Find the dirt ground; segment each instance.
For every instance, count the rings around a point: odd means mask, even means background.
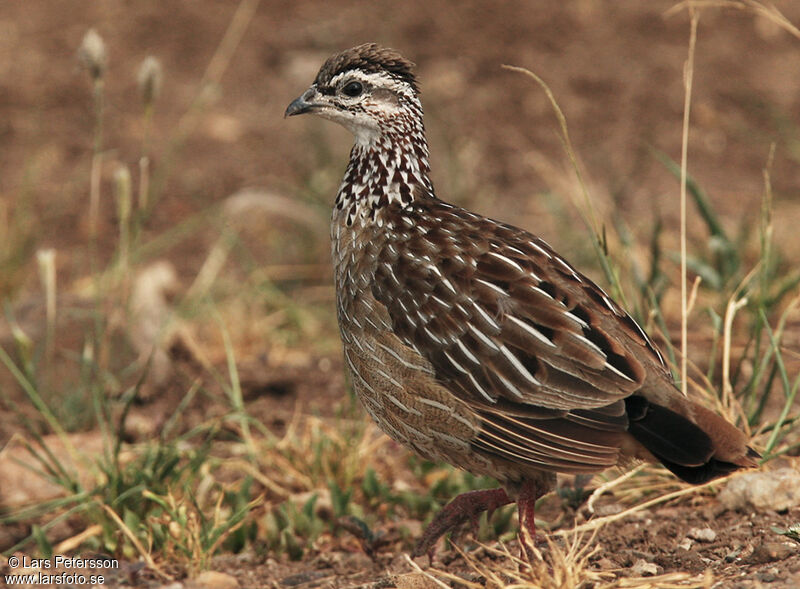
[[[255,332],[236,340],[248,413],[280,431],[300,404],[308,414],[328,416],[346,389],[335,337],[325,221],[351,141],[345,131],[318,120],[283,120],[285,106],[308,86],[321,62],[331,53],[370,40],[396,48],[417,62],[432,156],[433,179],[440,197],[537,232],[581,268],[593,263],[588,241],[572,205],[552,199],[573,184],[550,104],[536,84],[501,68],[502,63],[526,67],[547,81],[564,113],[600,216],[623,220],[636,243],[646,244],[657,222],[665,226],[664,249],[677,250],[678,183],[651,154],[654,148],[679,161],[689,23],[686,10],[668,12],[675,2],[482,2],[478,1],[328,2],[269,0],[241,4],[224,0],[196,2],[50,0],[0,3],[0,232],[21,210],[32,235],[29,250],[57,249],[59,283],[77,291],[86,271],[86,214],[93,121],[91,89],[75,53],[87,28],[95,27],[108,45],[104,139],[108,150],[101,184],[109,195],[115,163],[137,167],[144,131],[134,75],[143,57],[153,54],[164,64],[164,80],[149,136],[155,168],[174,158],[161,177],[162,197],[145,230],[149,236],[163,234],[248,186],[304,201],[297,213],[318,239],[285,241],[279,221],[259,229],[264,256],[252,263],[277,268],[300,263],[318,268],[310,284],[320,315],[330,317],[307,340],[327,338],[299,352],[291,341],[262,341]],[[710,196],[732,234],[751,224],[761,207],[765,165],[775,144],[770,176],[774,196],[776,241],[789,259],[800,254],[795,225],[800,221],[800,41],[768,20],[740,9],[703,9],[698,34],[689,158],[690,172]],[[592,542],[602,548],[589,558],[590,570],[608,572],[606,579],[665,574],[661,587],[710,572],[717,587],[800,587],[800,552],[772,531],[800,521],[800,511],[747,513],[721,510],[713,495],[699,494],[646,510],[604,527]],[[219,557],[212,568],[234,575],[243,587],[425,587],[434,581],[417,576],[401,551],[409,542],[397,540],[368,558],[355,539],[323,535],[314,554],[302,562],[249,554]],[[163,247],[158,256],[171,262],[182,285],[193,284],[215,240],[200,230]],[[22,308],[41,299],[38,274],[32,263],[9,267],[9,303]],[[116,213],[111,196],[101,202],[98,251],[102,264],[109,261],[117,240]],[[482,587],[481,575],[451,549],[439,554],[433,564]],[[165,393],[136,408],[142,421],[158,422],[181,398]],[[234,51],[214,57],[238,7],[246,28]],[[214,94],[203,109],[192,110],[202,79],[218,76]],[[156,587],[162,582],[139,571],[115,581],[119,586]],[[792,23],[800,26],[800,2],[785,0],[774,2]],[[0,440],[7,441],[20,425],[8,411],[0,417]],[[573,518],[554,497],[545,507],[545,519]],[[703,247],[707,236],[696,218],[690,223],[692,246]],[[692,528],[712,528],[714,540],[685,542]],[[800,318],[790,319],[788,337],[800,343]],[[214,410],[200,404],[186,410],[199,421]],[[6,376],[0,377],[9,400],[20,400]],[[608,510],[625,509],[611,495],[599,502]],[[224,368],[223,351],[208,362]],[[667,294],[667,306],[676,307],[676,294]],[[642,559],[657,569],[635,569]],[[645,245],[633,252],[646,257]]]

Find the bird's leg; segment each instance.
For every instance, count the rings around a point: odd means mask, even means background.
[[[531,559],[533,555],[533,547],[536,542],[535,517],[535,504],[541,494],[537,490],[536,484],[532,480],[527,480],[522,484],[517,500],[519,527],[519,531],[518,535],[520,546],[521,557]]]
[[[438,539],[446,533],[456,528],[468,520],[472,522],[474,529],[478,528],[478,516],[485,511],[490,516],[496,509],[513,501],[502,488],[471,491],[457,496],[440,511],[426,529],[416,546],[413,552],[414,557],[426,554],[431,557]]]

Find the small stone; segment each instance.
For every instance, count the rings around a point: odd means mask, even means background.
[[[697,541],[706,543],[713,542],[716,538],[717,535],[715,531],[710,528],[706,527],[707,528],[691,528],[688,532],[688,537]]]
[[[731,480],[725,488],[719,494],[719,500],[728,510],[738,510],[752,508],[761,511],[773,510],[778,511],[783,511],[800,505],[800,472],[790,468],[782,468],[774,471],[746,473]]]
[[[307,571],[285,577],[280,580],[280,586],[285,587],[296,587],[304,585],[309,585],[313,583],[318,584],[324,579],[332,576],[331,573],[323,571]]]
[[[757,573],[756,578],[760,581],[766,583],[772,583],[780,578],[780,571],[776,567],[772,567],[761,572]]]
[[[688,551],[690,550],[693,544],[692,540],[690,538],[686,537],[677,545],[677,548],[684,549],[682,550]]]
[[[601,517],[615,515],[622,512],[624,508],[621,504],[617,503],[611,503],[609,504],[599,505],[595,507],[595,512],[596,516]]]
[[[783,560],[794,554],[796,551],[794,545],[790,544],[774,542],[765,542],[755,548],[748,561],[753,564],[760,564]]]
[[[642,559],[651,562],[655,560],[656,556],[652,553],[638,550],[631,550],[631,554],[637,559]]]
[[[408,573],[397,575],[394,579],[394,586],[398,589],[425,589],[431,586],[431,579],[423,573],[417,572]]]
[[[606,570],[618,568],[618,565],[608,558],[604,557],[599,559],[596,563],[597,567],[602,570]]]
[[[186,589],[239,589],[239,584],[236,578],[227,574],[215,571],[204,571],[186,584]]]
[[[727,553],[724,558],[725,562],[730,563],[735,561],[741,556],[742,552],[742,548],[737,548]]]
[[[651,521],[652,512],[648,510],[641,510],[643,511],[634,512],[629,514],[625,517],[625,521],[636,522],[644,522],[649,524],[652,520]]]
[[[631,568],[631,574],[642,577],[649,576],[654,576],[658,574],[658,566],[655,564],[647,561],[643,559],[638,559]]]

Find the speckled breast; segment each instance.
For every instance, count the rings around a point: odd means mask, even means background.
[[[470,443],[479,429],[478,419],[466,405],[435,380],[431,364],[412,348],[401,341],[393,332],[391,319],[386,309],[371,293],[377,255],[386,242],[386,236],[372,223],[348,225],[335,212],[332,227],[333,257],[337,297],[337,309],[345,360],[352,377],[353,388],[367,411],[383,431],[396,441],[414,450],[427,459],[446,461],[474,472],[495,474],[491,462],[471,452]]]

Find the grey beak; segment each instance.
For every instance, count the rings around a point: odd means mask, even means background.
[[[284,117],[286,117],[307,113],[308,112],[318,105],[309,100],[316,94],[316,90],[312,87],[310,88],[299,97],[290,103],[285,112]]]

